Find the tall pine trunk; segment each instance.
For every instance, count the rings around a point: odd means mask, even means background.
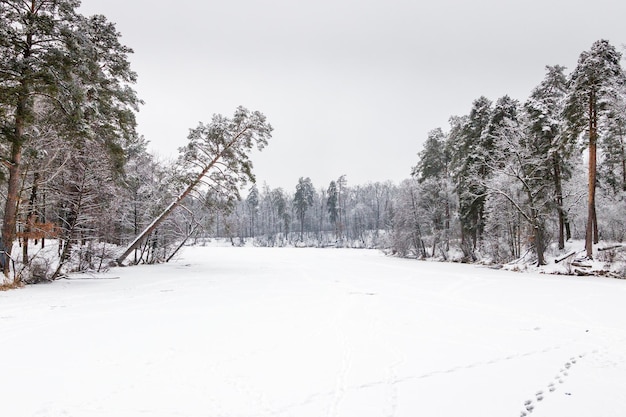
[[[585,247],[586,255],[589,259],[593,259],[593,242],[597,243],[598,237],[595,205],[596,183],[597,151],[596,141],[597,143],[597,116],[595,102],[595,92],[591,91],[589,95],[589,161],[588,184],[588,216],[586,228]]]
[[[16,227],[19,199],[21,173],[21,161],[25,137],[25,128],[28,117],[32,110],[32,105],[29,101],[31,89],[31,71],[27,65],[22,69],[14,117],[14,130],[11,136],[11,159],[7,162],[9,176],[7,186],[7,191],[2,229],[2,242],[0,261],[5,279],[8,280],[10,269],[10,262],[13,244],[16,237]],[[25,39],[23,57],[25,63],[31,58],[33,45],[33,34],[28,32]],[[31,20],[36,12],[36,5],[34,0],[31,5]],[[16,275],[15,279],[20,280]]]
[[[186,197],[190,195],[195,188],[200,184],[206,174],[219,162],[223,155],[230,151],[236,145],[248,128],[246,128],[236,134],[234,138],[211,160],[197,176],[179,195],[170,205],[165,208],[161,214],[136,237],[122,254],[117,258],[116,262],[121,265],[131,252],[138,248],[143,241],[154,232],[163,221],[173,212],[175,208],[179,206]]]
[[[11,149],[11,159],[7,163],[9,176],[7,186],[7,192],[3,219],[2,234],[2,257],[1,261],[4,276],[8,279],[10,270],[10,262],[12,253],[13,243],[16,237],[16,227],[19,199],[21,172],[21,161],[23,149],[24,134],[25,124],[28,112],[28,85],[24,81],[15,113],[15,129],[13,133]]]
[[[21,161],[22,151],[21,140],[23,132],[22,127],[22,123],[19,123],[12,146],[11,160],[8,167],[9,177],[7,187],[7,194],[3,219],[2,236],[3,251],[2,258],[2,263],[3,273],[8,279],[10,271],[10,262],[13,244],[16,236],[16,223],[19,199],[19,186],[21,174]]]

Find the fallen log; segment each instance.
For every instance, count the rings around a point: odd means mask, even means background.
[[[560,257],[555,259],[555,263],[558,263],[576,254],[576,251],[573,251],[569,253]]]
[[[596,249],[599,251],[605,251],[615,249],[624,249],[624,245],[619,244],[621,245],[617,245],[606,247]]]

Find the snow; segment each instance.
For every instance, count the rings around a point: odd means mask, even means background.
[[[179,260],[166,265],[116,268],[97,279],[86,276],[0,293],[0,350],[2,354],[0,416],[98,416],[291,416],[295,417],[466,416],[624,416],[626,408],[626,280],[516,273],[476,266],[397,259],[370,250],[231,247],[186,247]]]

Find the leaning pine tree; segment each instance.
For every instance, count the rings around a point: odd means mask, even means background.
[[[180,163],[190,170],[185,188],[171,204],[138,235],[117,259],[118,264],[122,264],[129,254],[135,250],[191,193],[202,185],[209,188],[211,194],[220,195],[232,202],[239,197],[239,187],[250,181],[254,182],[255,178],[252,172],[252,163],[248,154],[255,146],[260,150],[266,146],[273,130],[263,114],[257,111],[252,112],[239,106],[231,119],[220,115],[214,115],[210,124],[200,123],[198,127],[191,130],[188,137],[189,143],[180,149]]]

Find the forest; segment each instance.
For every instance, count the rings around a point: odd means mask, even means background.
[[[397,256],[495,264],[518,261],[539,266],[547,264],[547,253],[560,260],[567,241],[584,241],[584,251],[570,253],[582,267],[595,257],[612,266],[614,275],[624,277],[622,245],[625,236],[626,156],[624,146],[626,127],[626,76],[621,65],[622,54],[606,40],[599,40],[580,55],[576,68],[568,74],[562,65],[547,66],[545,75],[523,103],[506,95],[494,101],[480,96],[472,104],[467,115],[450,117],[448,129],[436,128],[429,132],[407,179],[398,184],[388,182],[349,186],[345,175],[316,190],[309,178],[300,177],[293,192],[254,185],[231,214],[214,219],[210,235],[229,237],[235,243],[252,237],[257,245],[333,246],[379,248]]]
[[[138,78],[129,63],[130,48],[122,44],[114,24],[101,15],[87,17],[77,13],[78,0],[27,1],[0,1],[0,186],[2,198],[2,285],[9,286],[53,280],[75,271],[102,271],[116,264],[158,263],[168,261],[182,245],[221,238],[238,245],[378,248],[399,257],[502,264],[523,258],[529,264],[544,265],[548,255],[563,252],[569,240],[585,240],[585,252],[576,255],[590,260],[598,256],[599,241],[616,247],[610,251],[611,260],[622,258],[621,245],[626,233],[625,203],[626,191],[626,80],[621,53],[606,40],[598,40],[579,56],[578,65],[569,72],[562,65],[547,66],[545,76],[522,102],[507,95],[494,100],[480,96],[469,107],[467,115],[449,117],[449,126],[436,128],[414,141],[424,144],[413,167],[407,167],[407,179],[398,184],[390,182],[354,185],[342,172],[330,184],[314,185],[304,172],[291,191],[256,183],[248,151],[267,146],[273,130],[262,114],[239,107],[231,118],[218,115],[192,129],[176,160],[161,160],[147,151],[149,139],[138,135],[135,115],[142,102],[133,88]]]

